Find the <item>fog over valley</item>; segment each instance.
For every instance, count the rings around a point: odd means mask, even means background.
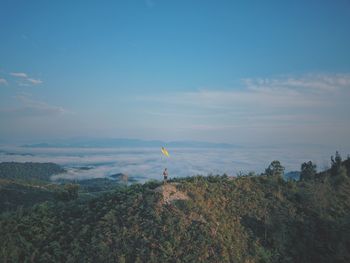
[[[291,146],[283,148],[273,147],[244,147],[223,149],[219,148],[177,148],[168,148],[171,158],[165,158],[158,147],[146,147],[140,148],[136,147],[120,148],[61,148],[2,146],[0,150],[0,162],[51,162],[59,164],[66,169],[68,173],[52,176],[53,180],[61,178],[76,180],[107,177],[117,173],[123,173],[136,178],[141,182],[150,179],[161,179],[164,167],[168,168],[171,178],[197,175],[222,174],[233,176],[240,172],[246,173],[253,171],[258,173],[263,172],[270,162],[278,158],[288,171],[300,170],[301,163],[312,159],[320,169],[328,168],[330,160],[329,156],[334,153],[335,149],[325,149],[321,146],[306,147],[298,146]]]

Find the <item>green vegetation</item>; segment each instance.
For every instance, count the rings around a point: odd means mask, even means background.
[[[55,195],[57,200],[63,201],[65,202],[73,200],[76,200],[78,197],[79,184],[65,184],[62,188],[56,191]]]
[[[103,178],[88,179],[79,181],[73,180],[65,180],[61,179],[57,181],[53,182],[49,179],[53,175],[66,172],[63,168],[56,164],[52,163],[27,163],[5,162],[0,164],[0,213],[15,210],[20,207],[27,208],[39,203],[47,201],[63,201],[65,202],[77,199],[79,195],[81,199],[89,199],[114,190],[119,187],[121,183],[125,183],[125,176],[121,174],[113,179]],[[80,169],[90,169],[87,166]],[[134,178],[130,178],[129,181],[133,182]]]
[[[4,162],[0,164],[0,179],[6,179],[19,181],[28,183],[29,182],[33,182],[37,183],[42,182],[49,182],[52,175],[57,174],[63,173],[66,171],[58,165],[54,163],[33,163],[29,162],[25,163],[11,162]]]
[[[278,160],[274,160],[268,167],[265,171],[265,174],[268,176],[275,176],[282,177],[284,175],[284,171],[285,169]]]
[[[300,180],[304,181],[309,180],[315,179],[315,176],[317,172],[316,167],[316,165],[311,162],[313,161],[308,161],[310,162],[305,162],[301,165],[301,169]]]
[[[86,179],[77,181],[75,179],[74,183],[79,185],[80,192],[85,193],[97,194],[101,192],[105,192],[112,191],[121,184],[125,184],[125,182],[121,180],[112,179],[106,178],[94,178],[90,179]],[[72,183],[72,180],[59,180],[58,183],[68,184]]]
[[[51,175],[65,172],[65,170],[58,165],[53,163],[28,163],[4,162],[0,164],[0,213],[2,212],[14,210],[19,207],[29,207],[34,205],[34,204],[46,201],[54,201],[56,190],[60,188],[58,185],[51,184],[50,179]]]
[[[283,176],[283,166],[275,161],[266,170],[266,174],[245,176],[234,178],[226,176],[199,176],[174,180],[169,183],[189,198],[164,204],[162,192],[157,190],[162,183],[154,181],[141,185],[120,186],[113,191],[89,200],[70,198],[64,202],[56,201],[42,203],[25,210],[19,209],[14,213],[2,215],[0,221],[0,257],[3,262],[350,262],[350,160],[332,163],[332,168],[314,176],[306,176],[302,181],[284,181]]]
[[[21,183],[18,183],[12,180],[0,179],[0,213],[2,212],[14,210],[19,206],[28,207],[33,206],[34,204],[46,201],[54,201],[54,192],[51,190],[44,187],[40,185],[33,185]]]

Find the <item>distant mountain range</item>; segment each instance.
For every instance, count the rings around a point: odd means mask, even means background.
[[[52,147],[65,148],[79,147],[88,148],[94,147],[98,148],[127,147],[156,147],[187,148],[241,148],[241,146],[231,144],[223,143],[215,143],[199,141],[174,141],[168,142],[157,140],[149,140],[131,139],[109,138],[103,139],[75,139],[59,140],[48,142],[29,144],[22,145],[22,147],[50,148]]]

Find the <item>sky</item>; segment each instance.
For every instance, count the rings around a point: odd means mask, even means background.
[[[81,137],[108,138],[136,138],[150,140],[195,140],[241,144],[272,145],[296,144],[350,147],[348,136],[350,131],[350,29],[350,2],[345,0],[323,1],[223,1],[162,0],[96,1],[34,1],[0,0],[0,143],[7,143]]]

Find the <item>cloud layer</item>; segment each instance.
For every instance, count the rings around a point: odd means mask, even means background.
[[[339,140],[334,140],[338,143],[342,141],[348,141],[346,137],[350,130],[350,124],[347,112],[350,112],[350,74],[308,74],[299,76],[282,76],[274,78],[251,78],[242,80],[242,86],[234,89],[201,89],[199,91],[145,96],[139,99],[155,103],[159,106],[144,111],[153,116],[161,123],[177,123],[175,129],[180,130],[176,127],[181,127],[191,133],[203,137],[199,139],[209,139],[210,135],[223,138],[224,141],[228,141],[230,135],[237,138],[237,144],[241,141],[256,143],[266,137],[265,141],[294,142],[306,142],[317,143],[326,142],[332,132]]]
[[[311,160],[315,161],[320,169],[322,169],[329,164],[329,149],[321,149],[317,147],[308,147],[306,150],[301,147],[275,148],[254,148],[232,149],[203,149],[179,148],[169,149],[171,154],[170,158],[165,158],[160,154],[160,149],[152,148],[141,148],[137,149],[133,148],[114,149],[92,148],[68,148],[64,149],[60,148],[36,148],[4,147],[0,149],[0,162],[4,161],[35,162],[54,162],[64,166],[68,169],[68,173],[57,176],[55,178],[77,179],[100,178],[113,174],[122,172],[134,177],[141,177],[147,179],[162,179],[162,172],[165,167],[169,168],[170,177],[178,177],[191,176],[199,174],[206,175],[211,174],[222,174],[235,175],[240,171],[249,172],[247,171],[263,172],[270,162],[275,159],[280,160],[285,167],[287,171],[295,170],[299,170],[301,162]],[[88,170],[77,169],[83,166],[87,166],[93,168]]]
[[[266,78],[242,78],[240,85],[230,88],[203,88],[193,91],[173,92],[161,91],[145,95],[105,94],[101,93],[96,99],[87,101],[82,96],[75,104],[68,105],[74,109],[75,115],[67,114],[66,108],[46,102],[30,95],[21,93],[16,95],[15,103],[6,103],[0,110],[2,122],[6,123],[0,132],[4,136],[12,137],[14,129],[20,136],[29,138],[28,130],[34,139],[47,138],[57,136],[62,138],[82,136],[107,137],[131,137],[145,139],[158,139],[167,141],[178,140],[190,140],[233,143],[243,145],[254,145],[311,144],[319,144],[337,147],[343,145],[350,146],[348,135],[350,131],[350,123],[348,115],[350,111],[350,74],[346,73],[289,75]],[[13,78],[30,79],[27,73],[14,72]]]

